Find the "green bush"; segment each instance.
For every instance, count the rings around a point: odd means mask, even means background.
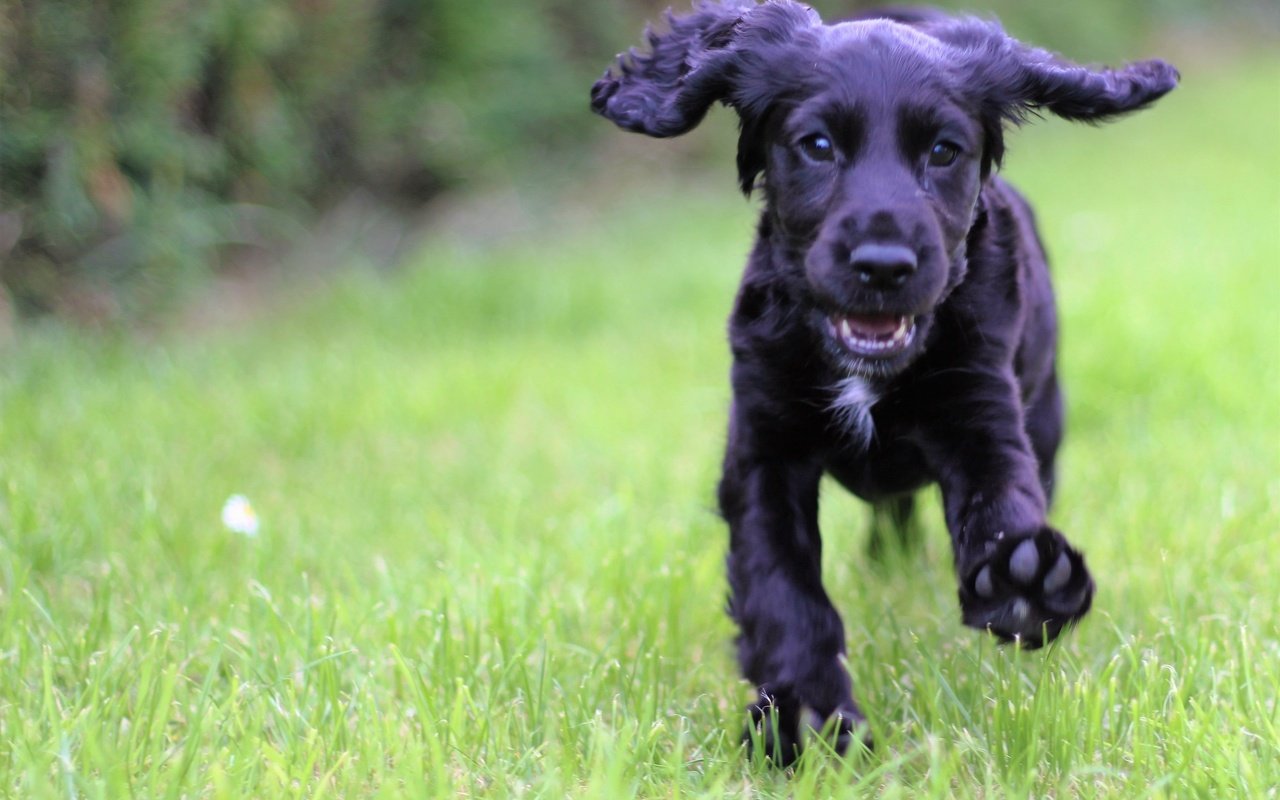
[[[364,186],[391,200],[418,203],[469,178],[498,176],[511,155],[554,149],[582,134],[587,85],[600,68],[603,22],[622,17],[607,3],[585,7],[565,1],[443,0],[115,0],[107,4],[78,0],[5,0],[0,9],[0,233],[0,285],[24,313],[60,309],[101,317],[152,307],[206,269],[227,244],[254,244],[271,238],[261,206],[297,220],[352,186]]]

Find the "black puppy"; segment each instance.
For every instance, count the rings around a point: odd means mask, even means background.
[[[733,107],[741,119],[737,169],[748,194],[763,173],[765,206],[729,325],[734,396],[719,501],[731,531],[728,571],[741,667],[760,692],[752,711],[770,759],[785,764],[795,759],[804,728],[828,725],[842,748],[863,718],[851,694],[842,621],[821,584],[818,482],[824,471],[902,526],[910,515],[911,493],[933,481],[941,486],[965,623],[1033,648],[1051,639],[1088,611],[1095,587],[1079,551],[1045,522],[1062,428],[1062,404],[1055,371],[1056,318],[1045,257],[1027,203],[993,172],[1003,154],[1003,127],[1043,109],[1070,119],[1096,121],[1140,108],[1174,88],[1178,73],[1160,60],[1135,63],[1119,70],[1090,70],[1012,40],[993,22],[916,11],[828,26],[810,8],[791,1],[704,3],[689,15],[669,17],[669,32],[647,34],[651,51],[627,53],[592,89],[592,109],[626,129],[664,138],[693,129],[715,100]]]

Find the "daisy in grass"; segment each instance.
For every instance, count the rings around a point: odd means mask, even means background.
[[[259,519],[248,498],[238,493],[229,497],[222,508],[221,517],[224,526],[233,532],[254,538],[259,532]]]

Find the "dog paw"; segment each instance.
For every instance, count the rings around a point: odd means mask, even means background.
[[[1004,640],[1032,649],[1051,641],[1089,610],[1095,588],[1081,553],[1073,548],[1059,532],[1047,527],[1027,536],[1003,538],[993,542],[989,550],[963,573],[959,592],[964,624],[990,631]]]
[[[824,739],[838,754],[845,755],[853,746],[871,749],[873,744],[865,718],[855,704],[850,701],[834,709],[825,712],[799,701],[791,692],[771,692],[761,689],[758,701],[748,707],[749,723],[743,738],[752,757],[758,756],[775,766],[785,768],[793,765],[803,750],[815,739]]]

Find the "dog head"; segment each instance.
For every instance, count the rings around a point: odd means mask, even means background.
[[[1141,108],[1175,87],[1178,72],[1162,61],[1137,62],[1118,70],[1094,70],[1074,65],[1010,39],[995,22],[923,12],[826,26],[810,8],[788,0],[745,2],[704,3],[687,16],[668,15],[669,31],[647,33],[649,51],[627,53],[592,87],[592,109],[626,129],[661,138],[683,134],[698,124],[712,103],[722,101],[739,114],[738,171],[743,190],[749,193],[763,174],[768,225],[786,251],[785,262],[799,272],[814,326],[833,358],[849,375],[886,376],[903,369],[920,351],[935,308],[966,275],[966,236],[978,215],[981,186],[1003,155],[1004,126],[1043,109],[1069,119],[1096,121]]]

